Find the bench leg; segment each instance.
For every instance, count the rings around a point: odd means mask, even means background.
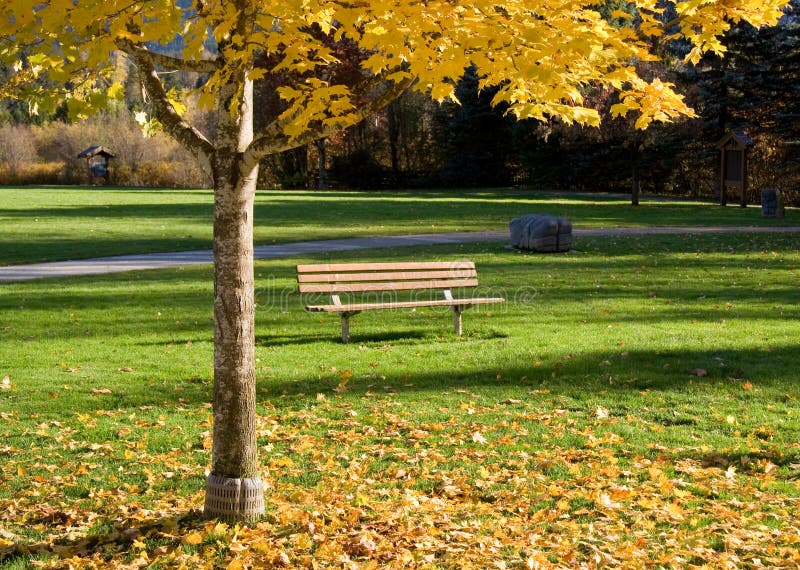
[[[353,311],[351,312],[344,312],[340,313],[341,317],[341,334],[342,342],[346,344],[349,342],[350,336],[349,321],[350,317],[359,313],[361,311]]]
[[[349,321],[350,315],[347,313],[342,313],[341,318],[341,338],[343,343],[348,343],[350,335],[349,325]]]
[[[462,317],[463,307],[457,306],[452,306],[454,321],[454,331],[456,335],[461,336],[462,334]]]

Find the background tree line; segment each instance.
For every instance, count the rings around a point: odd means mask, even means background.
[[[699,117],[673,124],[654,123],[645,131],[634,130],[632,119],[606,119],[601,128],[580,127],[555,120],[546,123],[512,120],[502,106],[491,107],[492,90],[479,91],[477,75],[469,68],[455,90],[460,103],[437,103],[411,90],[373,117],[322,141],[266,159],[260,182],[262,187],[305,188],[344,188],[499,187],[513,185],[550,189],[667,194],[711,199],[718,191],[718,154],[714,144],[730,129],[743,129],[757,142],[751,152],[750,171],[751,201],[757,201],[760,188],[782,188],[789,203],[800,204],[800,11],[800,0],[793,0],[792,9],[777,27],[758,30],[746,23],[736,24],[723,40],[728,52],[724,60],[711,53],[695,65],[684,64],[681,43],[662,49],[660,62],[638,63],[643,72],[668,78],[679,86]],[[124,105],[90,120],[70,122],[64,109],[49,115],[37,115],[21,103],[4,102],[0,108],[0,182],[7,184],[69,184],[90,182],[86,164],[75,157],[85,147],[100,143],[118,155],[112,164],[112,183],[123,185],[193,187],[208,185],[204,175],[181,147],[155,131],[146,136],[134,116],[149,104],[141,95],[135,71],[120,59],[117,67],[128,83]],[[256,86],[264,116],[256,118],[265,123],[283,111],[275,90],[282,81],[273,79]],[[332,71],[346,81],[349,74],[358,75],[361,55],[355,46],[342,42],[331,45],[342,62]],[[587,85],[585,96],[605,117],[616,100],[613,93]],[[198,79],[188,72],[168,78],[176,92],[188,92]],[[214,130],[213,120],[199,119],[205,129]],[[189,100],[187,113],[198,113]]]

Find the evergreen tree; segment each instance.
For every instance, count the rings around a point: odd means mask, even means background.
[[[446,186],[490,187],[507,185],[513,180],[509,162],[513,148],[512,128],[513,120],[505,115],[506,106],[491,106],[497,89],[479,89],[479,78],[474,68],[469,68],[457,85],[455,94],[460,104],[444,103],[435,118],[438,125],[436,137],[443,154],[443,162],[440,173],[441,181]]]

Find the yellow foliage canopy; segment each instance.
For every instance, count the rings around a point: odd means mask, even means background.
[[[325,68],[337,62],[334,54],[319,38],[320,33],[353,42],[366,56],[362,64],[365,77],[402,83],[409,82],[438,100],[455,99],[455,84],[467,67],[475,65],[483,86],[499,86],[494,103],[505,103],[518,118],[546,119],[550,116],[593,126],[601,121],[596,110],[584,106],[583,94],[588,84],[619,89],[621,102],[614,107],[613,114],[638,113],[638,127],[692,113],[670,84],[640,79],[633,63],[653,59],[652,39],[671,39],[666,28],[676,26],[693,47],[686,60],[696,62],[705,51],[724,51],[718,39],[735,21],[746,20],[757,26],[776,24],[789,0],[681,0],[674,3],[675,20],[667,22],[664,4],[655,0],[633,0],[627,12],[615,10],[607,21],[597,9],[597,0],[476,0],[464,3],[451,0],[279,0],[271,2],[240,0],[204,0],[184,9],[171,0],[98,0],[31,2],[24,0],[0,0],[0,57],[14,72],[0,95],[23,97],[49,108],[67,99],[76,115],[88,112],[103,102],[95,95],[99,91],[108,97],[120,97],[120,91],[112,88],[114,50],[123,50],[136,61],[145,59],[157,70],[172,68],[201,72],[208,77],[200,91],[202,106],[221,106],[220,94],[232,85],[241,90],[244,78],[257,79],[272,73],[291,71],[298,81],[280,93],[289,105],[279,124],[282,133],[295,138],[322,125],[331,129],[357,121],[364,94],[355,93],[352,85],[335,85],[325,78]],[[171,58],[154,46],[170,44]]]

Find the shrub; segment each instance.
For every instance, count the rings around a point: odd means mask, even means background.
[[[16,185],[41,185],[64,184],[75,183],[68,178],[68,173],[63,162],[50,162],[46,163],[38,162],[35,163],[26,163],[19,165],[13,170],[6,165],[0,165],[0,181],[5,184]]]
[[[0,125],[0,184],[75,184],[92,182],[85,160],[76,158],[78,154],[89,146],[102,145],[115,154],[110,166],[111,182],[125,186],[208,187],[209,179],[189,153],[166,135],[160,134],[151,138],[146,138],[128,111],[121,110],[96,116],[79,123],[54,122],[39,126],[23,125]]]
[[[37,158],[36,145],[32,139],[29,126],[24,125],[5,124],[0,126],[0,166],[2,166],[5,176],[16,172],[28,164],[36,162]]]

